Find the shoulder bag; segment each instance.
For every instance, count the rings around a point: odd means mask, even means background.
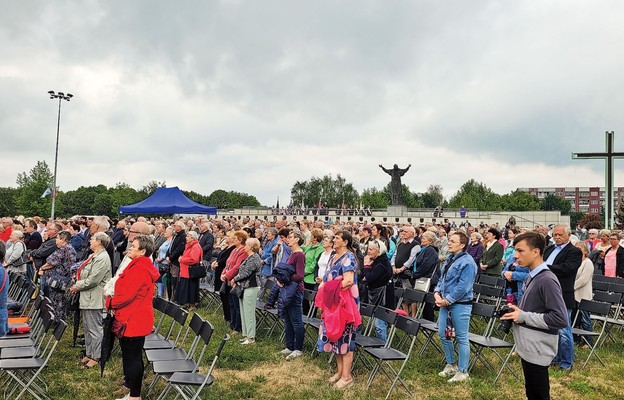
[[[203,278],[207,276],[207,261],[201,261],[200,263],[191,265],[188,266],[189,276],[190,279],[198,279]]]

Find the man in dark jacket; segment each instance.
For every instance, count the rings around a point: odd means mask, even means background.
[[[576,274],[582,262],[582,251],[570,243],[570,227],[563,225],[558,225],[553,228],[552,234],[555,244],[547,248],[544,252],[544,259],[549,268],[557,277],[561,286],[562,292],[568,315],[568,326],[559,331],[558,352],[552,363],[558,364],[562,369],[567,370],[571,369],[574,359],[574,343],[571,329],[572,317],[572,310],[575,306],[574,289],[574,283],[576,278]]]
[[[199,243],[202,248],[203,252],[203,259],[209,262],[211,261],[214,244],[215,240],[213,235],[210,231],[208,222],[203,222],[200,227]]]
[[[51,223],[47,226],[46,231],[47,238],[38,249],[32,251],[30,255],[30,259],[34,264],[35,271],[38,271],[40,267],[46,263],[47,257],[57,250],[56,239],[58,232],[62,230],[62,226],[57,223]],[[40,284],[40,289],[41,293],[46,293],[46,289],[45,276],[34,275],[39,278]]]

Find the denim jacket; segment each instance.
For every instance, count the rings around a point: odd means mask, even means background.
[[[261,260],[265,263],[262,265],[261,274],[263,277],[267,277],[271,276],[272,271],[273,267],[273,259],[272,248],[276,245],[279,238],[275,237],[273,240],[266,243],[260,256]]]
[[[447,300],[452,304],[459,302],[461,303],[473,301],[473,286],[477,272],[477,266],[472,257],[465,252],[461,252],[456,255],[450,253],[439,272],[439,280],[434,291],[439,292],[441,296]]]

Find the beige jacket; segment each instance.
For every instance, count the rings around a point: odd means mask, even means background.
[[[80,309],[104,309],[104,300],[103,293],[105,284],[111,279],[111,268],[110,257],[106,251],[101,251],[95,254],[88,264],[81,269],[80,278],[76,283],[76,287],[80,292],[80,299],[79,301]]]
[[[574,285],[574,294],[576,302],[580,303],[581,299],[592,300],[593,296],[592,284],[592,280],[594,272],[594,267],[592,261],[587,258],[582,261],[581,265],[577,271],[577,273]]]

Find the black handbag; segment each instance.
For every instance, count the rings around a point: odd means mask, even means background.
[[[207,276],[207,271],[204,263],[202,261],[201,263],[192,265],[189,265],[188,269],[189,271],[189,278],[192,279],[198,279],[203,278]]]
[[[57,272],[53,271],[46,275],[46,282],[49,287],[57,291],[62,292],[67,292],[71,285],[72,278],[60,274]]]

